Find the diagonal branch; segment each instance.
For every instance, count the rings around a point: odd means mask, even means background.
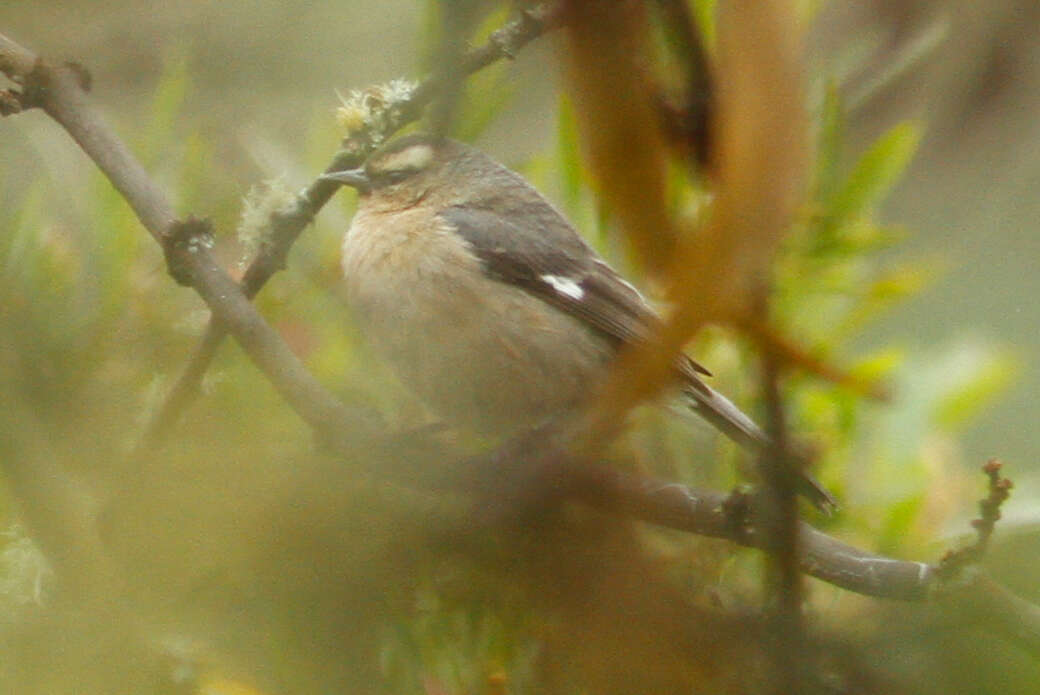
[[[334,422],[356,422],[360,419],[323,388],[307,371],[277,334],[269,327],[237,285],[218,264],[210,252],[205,226],[194,222],[178,223],[168,198],[150,178],[142,166],[88,103],[81,69],[66,65],[52,65],[0,34],[0,66],[13,81],[22,85],[22,94],[31,97],[29,105],[40,108],[61,125],[107,177],[128,203],[145,228],[163,249],[179,280],[189,283],[201,296],[215,316],[239,342],[251,358],[301,417],[320,431]]]

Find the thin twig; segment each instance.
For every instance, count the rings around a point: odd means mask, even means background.
[[[821,379],[851,390],[860,396],[883,402],[891,399],[891,395],[885,385],[875,380],[868,380],[853,374],[812,354],[810,350],[778,332],[776,328],[763,321],[752,318],[740,322],[740,328],[759,345],[760,349],[771,351],[783,366],[796,368]]]
[[[769,598],[772,605],[771,628],[772,632],[771,651],[778,693],[802,692],[807,643],[802,617],[803,591],[800,561],[801,555],[800,527],[797,503],[798,474],[790,448],[785,411],[780,392],[780,361],[772,351],[765,348],[762,352],[762,383],[767,425],[771,445],[765,448],[760,458],[760,472],[765,482],[760,526],[769,552],[769,573],[772,585]],[[757,301],[759,315],[766,315],[766,294],[761,291]]]
[[[987,496],[978,503],[981,516],[970,522],[976,533],[976,542],[945,554],[940,563],[939,571],[946,580],[956,580],[969,568],[977,565],[983,560],[997,521],[1001,518],[1001,507],[1009,497],[1014,483],[1000,475],[1002,465],[997,459],[991,459],[981,467],[988,480]]]

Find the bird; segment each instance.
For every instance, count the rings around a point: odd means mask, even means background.
[[[470,431],[496,435],[516,433],[587,406],[591,393],[605,380],[614,356],[625,346],[652,339],[662,320],[648,301],[583,239],[560,211],[522,177],[474,147],[443,136],[419,132],[392,140],[370,154],[361,167],[324,174],[322,178],[357,189],[358,205],[341,247],[347,302],[366,341],[400,379],[439,418]],[[756,454],[771,444],[768,435],[732,402],[703,381],[709,371],[683,353],[673,367],[683,402],[738,445]],[[820,509],[833,509],[835,500],[805,472],[799,490]]]

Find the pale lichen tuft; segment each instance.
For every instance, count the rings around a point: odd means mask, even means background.
[[[253,186],[244,198],[242,211],[236,233],[243,250],[240,265],[243,268],[247,266],[268,241],[271,228],[271,220],[274,215],[290,213],[295,208],[297,197],[288,187],[283,177],[280,176]]]
[[[417,83],[403,79],[394,79],[387,83],[370,86],[362,90],[352,90],[347,98],[337,92],[341,104],[336,111],[337,122],[345,129],[347,138],[365,130],[377,144],[391,128],[393,121],[399,116],[400,108],[413,98]]]

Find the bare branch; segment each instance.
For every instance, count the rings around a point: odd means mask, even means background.
[[[266,324],[239,287],[216,262],[197,226],[190,223],[178,223],[168,199],[153,182],[142,166],[87,102],[81,71],[66,65],[54,66],[38,58],[6,38],[0,46],[0,65],[12,80],[23,85],[23,91],[32,93],[36,104],[62,126],[96,164],[126,200],[151,236],[161,245],[177,275],[191,284],[218,318],[236,338],[247,353],[299,415],[321,432],[335,422],[358,423],[359,418],[325,390],[308,372],[276,333]],[[26,66],[32,66],[28,72],[21,72]]]
[[[31,73],[36,62],[36,55],[21,46],[0,32],[0,71],[17,84],[24,85],[26,77]]]
[[[862,595],[885,599],[917,602],[939,600],[964,609],[950,614],[963,617],[965,623],[974,623],[1020,646],[1034,656],[1040,657],[1040,607],[1014,594],[977,570],[964,581],[947,582],[938,565],[887,557],[850,546],[802,522],[798,526],[799,543],[798,558],[803,572],[825,582]],[[628,474],[606,466],[557,461],[560,468],[551,474],[557,485],[570,495],[610,514],[619,514],[660,526],[705,536],[726,539],[743,546],[765,549],[768,541],[759,530],[760,524],[748,515],[757,505],[742,497],[692,489],[681,484]]]

